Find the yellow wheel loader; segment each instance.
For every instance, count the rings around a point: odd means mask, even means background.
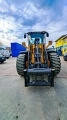
[[[59,74],[61,66],[61,64],[59,56],[57,55],[55,50],[53,49],[48,49],[49,46],[52,45],[52,41],[49,41],[48,45],[46,47],[46,37],[49,37],[49,33],[45,31],[40,31],[38,32],[29,32],[24,34],[24,38],[27,38],[28,40],[28,47],[26,47],[27,49],[27,51],[21,51],[18,57],[17,56],[16,65],[17,73],[22,76],[24,76],[25,83],[25,87],[30,86],[54,86],[54,76],[58,74]]]

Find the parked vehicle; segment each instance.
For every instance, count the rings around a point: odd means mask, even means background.
[[[65,62],[66,60],[67,62],[67,54],[66,52],[63,56]]]
[[[0,54],[0,61],[2,64],[5,60],[6,62],[6,57],[1,53]]]
[[[67,61],[67,45],[65,46],[63,46],[62,49],[62,53],[64,61]]]
[[[9,50],[5,50],[5,55],[7,59],[10,57],[10,53]]]
[[[9,50],[8,50],[4,48],[0,48],[0,53],[1,53],[8,59],[10,57],[10,53]]]

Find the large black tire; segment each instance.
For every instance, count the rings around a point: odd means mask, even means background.
[[[50,63],[50,67],[54,69],[55,69],[55,76],[59,74],[61,68],[61,64],[60,57],[55,53],[49,53]]]
[[[24,76],[24,71],[23,71],[25,68],[25,54],[21,54],[17,57],[16,64],[16,69],[18,74],[22,76]]]

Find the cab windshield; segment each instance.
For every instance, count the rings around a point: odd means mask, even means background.
[[[36,33],[38,34],[34,33],[31,33],[33,34],[28,35],[29,44],[35,44],[36,39],[38,39],[38,44],[42,44],[46,42],[45,35],[43,34]]]
[[[36,38],[31,38],[29,41],[30,44],[35,44],[35,42]],[[37,38],[39,39],[39,42],[37,43],[42,44],[42,39],[41,38]]]

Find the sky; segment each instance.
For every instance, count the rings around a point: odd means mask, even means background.
[[[67,34],[67,0],[0,0],[0,42],[7,46],[10,46],[10,43],[15,42],[21,43],[25,41],[23,37],[25,32],[32,31],[45,31],[49,32],[49,38],[47,38],[47,41],[51,40],[54,41],[60,37],[61,36]]]

